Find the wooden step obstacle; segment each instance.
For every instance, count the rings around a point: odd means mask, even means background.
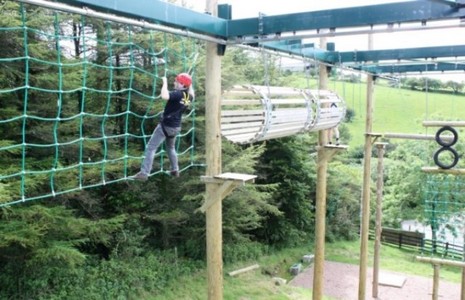
[[[344,118],[346,109],[345,102],[335,92],[324,90],[309,90],[286,87],[279,87],[248,85],[238,85],[224,92],[222,99],[221,126],[222,135],[231,142],[244,144],[292,135],[304,132],[322,130],[336,127]]]

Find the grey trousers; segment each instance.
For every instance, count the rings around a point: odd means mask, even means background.
[[[169,160],[171,166],[171,170],[179,170],[178,163],[177,154],[175,148],[175,137],[171,138],[166,138],[162,128],[159,123],[154,130],[145,150],[145,156],[141,166],[141,172],[147,175],[151,173],[154,158],[157,150],[161,143],[166,140],[166,149]],[[181,128],[179,127],[174,128],[164,126],[166,133],[170,136],[176,136],[180,132]]]

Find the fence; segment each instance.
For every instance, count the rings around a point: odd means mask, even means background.
[[[435,256],[456,260],[463,260],[464,246],[462,245],[456,245],[448,242],[436,241],[425,239],[423,233],[406,231],[389,228],[383,228],[381,235],[381,243],[396,245],[400,248],[413,250],[421,252],[423,254],[432,254]],[[370,231],[370,238],[374,240],[375,236],[374,231]]]

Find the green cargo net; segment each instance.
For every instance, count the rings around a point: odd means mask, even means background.
[[[163,110],[165,102],[161,100],[160,91],[163,76],[170,78],[180,72],[189,72],[194,75],[195,61],[198,55],[198,46],[195,40],[166,33],[51,10],[10,1],[1,1],[0,8],[2,15],[0,22],[0,161],[0,207],[62,194],[126,180],[137,171],[143,158],[145,146]],[[195,112],[193,108],[184,117],[182,133],[178,135],[176,144],[181,172],[196,165],[194,152]],[[162,146],[156,156],[152,175],[166,172],[169,164]]]
[[[424,194],[425,220],[431,229],[431,245],[425,245],[424,252],[429,252],[431,255],[445,257],[452,259],[462,260],[465,234],[465,177],[462,175],[438,174],[427,174],[426,180],[424,186]]]

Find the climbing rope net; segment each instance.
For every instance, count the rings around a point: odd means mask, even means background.
[[[431,255],[436,255],[455,258],[462,260],[465,234],[465,177],[462,175],[440,174],[436,173],[434,174],[427,174],[424,184],[424,199],[425,217],[427,222],[431,228],[431,239],[433,244],[431,248]]]
[[[44,8],[11,1],[1,1],[0,6],[2,13],[0,20],[0,126],[0,207],[30,200],[39,199],[126,180],[139,168],[146,146],[165,104],[160,98],[161,78],[166,75],[171,83],[171,77],[180,72],[194,72],[199,49],[197,43],[192,39],[176,35]],[[194,144],[195,108],[184,117],[183,129],[176,142],[181,172],[195,165]],[[162,146],[158,151],[153,174],[162,173],[168,168],[165,152]]]

